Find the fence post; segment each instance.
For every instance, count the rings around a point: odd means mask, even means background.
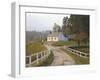
[[[43,53],[41,53],[41,59],[43,57]]]
[[[38,54],[36,55],[37,65],[39,63],[38,58]]]
[[[29,65],[31,68],[31,56],[29,56]]]
[[[81,58],[82,54],[81,51],[79,55]]]

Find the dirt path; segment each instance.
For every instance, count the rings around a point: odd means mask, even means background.
[[[59,48],[61,47],[55,47],[50,45],[46,45],[46,47],[52,49],[54,55],[54,59],[51,65],[51,66],[64,65],[71,65],[75,64],[75,61],[66,53]]]

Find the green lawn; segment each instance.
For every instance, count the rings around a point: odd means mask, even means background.
[[[69,51],[62,48],[60,48],[64,51],[75,60],[76,64],[89,64],[89,58],[83,58],[76,55],[70,52]]]
[[[39,52],[46,50],[46,49],[42,43],[43,42],[38,41],[36,42],[31,42],[27,44],[26,45],[26,55],[29,55]]]

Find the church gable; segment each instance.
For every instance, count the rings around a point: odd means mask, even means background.
[[[47,36],[47,41],[56,41],[65,40],[69,40],[60,32],[54,32],[50,34]]]

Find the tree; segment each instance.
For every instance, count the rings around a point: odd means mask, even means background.
[[[60,32],[61,30],[61,28],[58,24],[54,23],[53,32]]]
[[[73,33],[77,33],[84,32],[88,35],[89,35],[89,15],[71,15],[69,20],[72,25],[72,29]]]
[[[79,46],[80,46],[80,42],[85,42],[86,44],[89,40],[89,16],[87,15],[71,15],[70,17],[70,21],[72,24],[72,30],[74,34],[76,34],[75,40],[77,41],[78,45]]]
[[[63,20],[62,31],[65,36],[68,35],[72,34],[70,35],[76,35],[74,38],[75,42],[76,40],[79,46],[81,41],[82,42],[85,41],[83,42],[88,42],[89,40],[89,15],[70,15],[70,18],[66,17],[63,18]]]
[[[65,36],[66,36],[72,33],[72,24],[70,22],[68,17],[64,17],[63,20],[62,31],[64,35]]]
[[[74,38],[74,39],[77,43],[79,47],[80,46],[80,42],[83,41],[85,41],[88,37],[86,33],[82,32],[80,33],[78,33]]]

